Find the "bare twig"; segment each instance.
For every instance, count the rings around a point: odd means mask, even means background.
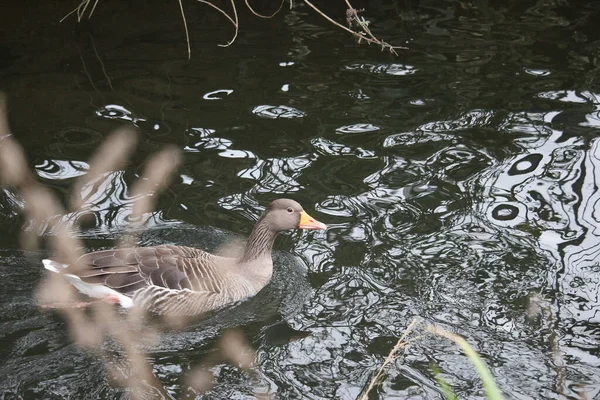
[[[104,76],[106,77],[109,88],[114,91],[114,88],[113,88],[111,79],[107,72],[104,64],[98,53],[97,49],[94,43],[93,36],[90,35],[90,41],[95,54],[97,59],[99,62]]]
[[[88,16],[88,19],[91,18],[91,17],[94,12],[99,0],[96,0],[94,3],[94,4],[91,11],[90,12]]]
[[[230,0],[233,8],[234,14],[234,18],[230,17],[224,10],[207,0],[197,0],[197,1],[208,5],[212,7],[218,11],[222,14],[231,22],[235,29],[235,34],[231,41],[224,45],[218,45],[221,47],[227,47],[232,44],[237,37],[238,33],[239,23],[236,9],[235,5],[234,0]]]
[[[224,45],[219,45],[217,46],[223,47],[227,47],[231,45],[234,42],[238,35],[239,26],[239,22],[238,18],[237,11],[234,0],[230,0],[232,7],[234,15],[235,22],[234,25],[235,29],[235,33],[233,37],[229,42]]]
[[[91,2],[91,0],[82,0],[80,4],[73,10],[63,17],[60,21],[61,22],[62,22],[72,14],[77,12],[77,18],[80,23],[88,7]],[[95,0],[94,4],[92,7],[88,16],[88,19],[92,17],[93,12],[94,12],[99,0]]]
[[[245,0],[245,3],[248,8],[255,16],[266,19],[269,19],[275,16],[282,9],[283,5],[285,2],[285,0],[282,0],[278,9],[272,14],[268,16],[257,13],[250,5],[248,0]],[[291,4],[291,0],[290,0],[290,4]]]
[[[363,32],[369,36],[373,40],[374,44],[380,41],[373,35],[368,27],[368,21],[365,21],[364,18],[359,17],[358,14],[359,12],[364,11],[364,9],[358,10],[352,7],[349,0],[345,0],[348,7],[347,14],[347,19],[350,24],[353,22],[361,28]]]
[[[83,67],[83,71],[84,73],[87,77],[90,83],[90,84],[95,91],[98,91],[98,89],[95,85],[93,79],[90,74],[88,70],[84,59],[82,55],[80,53],[80,59]]]
[[[213,4],[207,0],[197,0],[198,2],[206,4],[214,8],[221,13],[235,26],[236,22],[223,10],[217,6]]]
[[[191,51],[189,34],[187,25],[187,21],[185,15],[183,7],[182,0],[178,0],[183,21],[186,37],[187,46],[188,54],[188,59],[191,59]]]
[[[361,20],[357,18],[358,24],[363,30],[363,32],[357,32],[349,28],[348,28],[334,20],[327,15],[309,1],[307,0],[302,0],[319,14],[333,24],[357,37],[359,41],[359,44],[363,40],[369,44],[373,43],[382,46],[382,49],[388,49],[392,54],[397,55],[396,49],[407,49],[406,47],[400,46],[393,46],[387,43],[376,38],[370,31],[366,26],[366,22]],[[352,8],[348,1],[346,1],[349,9],[356,13],[356,9]]]
[[[368,27],[369,22],[363,18],[358,16],[358,12],[362,11],[352,7],[349,0],[344,0],[347,6],[346,17],[349,27],[342,25],[330,17],[308,0],[303,0],[306,4],[331,23],[355,36],[359,43],[364,42],[381,46],[381,50],[387,50],[392,54],[397,55],[396,49],[407,49],[407,47],[401,46],[393,46],[379,39],[372,33]],[[220,47],[229,47],[236,39],[239,32],[239,19],[235,0],[229,0],[234,14],[230,15],[225,10],[208,0],[196,0],[199,2],[207,5],[215,9],[228,19],[233,26],[235,30],[234,34],[230,41],[224,44],[219,44]],[[77,13],[77,18],[79,23],[93,0],[82,0],[78,6],[59,21],[62,22],[73,13]],[[185,30],[188,58],[191,59],[191,48],[189,31],[183,5],[183,0],[178,0],[180,10]],[[270,15],[265,15],[258,12],[251,6],[249,0],[243,0],[246,6],[252,14],[260,18],[268,19],[273,17],[279,13],[283,6],[286,0],[282,0],[278,9]],[[99,1],[95,0],[87,18],[90,19]],[[293,6],[293,0],[289,0],[291,10]],[[359,30],[352,30],[353,25]]]

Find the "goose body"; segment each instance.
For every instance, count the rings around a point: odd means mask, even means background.
[[[298,228],[303,229],[326,229],[325,225],[309,216],[296,201],[285,199],[279,199],[272,202],[255,225],[241,256],[237,258],[217,256],[195,248],[171,245],[107,250],[88,253],[80,257],[73,267],[54,260],[42,260],[48,270],[61,274],[82,293],[91,297],[111,300],[126,308],[141,307],[157,314],[180,315],[196,315],[221,308],[227,305],[255,295],[270,281],[273,270],[271,251],[276,236],[283,230]]]

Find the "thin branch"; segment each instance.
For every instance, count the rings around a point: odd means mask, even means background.
[[[331,18],[308,0],[303,0],[307,5],[332,24],[356,37],[360,44],[363,40],[369,44],[376,44],[380,46],[382,50],[389,50],[392,54],[397,55],[396,49],[408,49],[407,47],[401,46],[393,46],[379,39],[372,33],[368,27],[369,22],[362,17],[357,16],[359,11],[352,7],[349,0],[345,0],[345,3],[348,8],[346,12],[346,17],[349,27],[343,25]],[[239,33],[239,18],[236,5],[234,0],[229,0],[233,11],[232,17],[220,7],[212,3],[211,0],[196,0],[199,2],[207,5],[213,8],[225,16],[234,27],[235,31],[233,37],[225,44],[219,44],[220,47],[228,47],[235,41]],[[88,18],[90,18],[94,12],[99,0],[82,0],[77,7],[60,20],[62,22],[73,13],[77,13],[78,22],[82,19],[89,7],[93,3]],[[183,5],[183,0],[178,0],[185,31],[188,55],[188,59],[191,59],[191,48],[189,31]],[[251,5],[249,0],[244,0],[246,7],[256,16],[260,18],[268,19],[273,17],[280,12],[286,0],[282,0],[278,9],[272,15],[264,15],[257,12]],[[291,10],[293,6],[293,0],[289,0]]]
[[[208,5],[212,7],[221,13],[235,26],[236,24],[236,22],[223,10],[217,6],[206,0],[197,0],[197,1]]]
[[[62,22],[72,14],[76,12],[77,12],[78,17],[78,21],[79,23],[81,19],[80,16],[80,11],[81,7],[83,7],[85,12],[85,7],[86,9],[89,3],[89,0],[83,0],[78,6],[62,18],[59,22]]]
[[[285,1],[286,0],[282,0],[279,7],[274,13],[269,16],[263,15],[256,12],[250,5],[248,0],[245,0],[245,3],[248,8],[255,16],[266,19],[269,19],[275,16],[282,8]],[[291,2],[291,0],[290,0],[290,4]]]
[[[112,86],[112,82],[110,77],[107,72],[104,64],[102,60],[99,55],[93,39],[93,36],[90,35],[90,41],[95,54],[101,66],[102,71],[107,80],[108,85],[110,89],[114,91],[114,88]]]
[[[380,41],[373,35],[369,29],[367,24],[358,17],[358,11],[350,4],[349,0],[345,0],[346,3],[348,7],[348,11],[352,12],[354,17],[354,21],[360,26],[363,31],[364,32],[370,36],[375,42],[376,42]]]
[[[73,13],[77,13],[77,18],[79,23],[80,22],[87,9],[90,4],[91,0],[82,0],[78,6],[73,10],[63,17],[60,21],[61,22],[62,22]],[[94,4],[88,16],[88,19],[91,18],[99,1],[100,0],[95,0]]]
[[[80,53],[80,59],[82,63],[83,69],[84,74],[87,76],[89,81],[91,85],[95,91],[98,91],[97,87],[96,87],[92,78],[88,70],[84,59],[82,55]]]
[[[356,36],[360,36],[359,34],[352,30],[340,24],[325,14],[319,9],[307,0],[303,1],[312,8],[318,13],[330,22],[339,27],[343,29]]]
[[[89,20],[92,16],[99,1],[100,0],[96,0],[88,16],[88,18]]]
[[[178,0],[182,16],[186,37],[187,46],[188,54],[188,59],[191,59],[191,51],[189,34],[186,19],[182,2],[182,0]]]
[[[207,0],[196,0],[202,3],[206,4],[212,7],[224,15],[233,25],[235,29],[235,33],[231,41],[224,45],[217,45],[223,47],[227,47],[231,45],[235,40],[237,38],[239,26],[239,22],[235,5],[234,0],[230,0],[232,5],[235,19],[231,18],[224,10],[213,4]]]
[[[224,45],[220,45],[220,44],[217,46],[223,47],[227,47],[231,45],[235,40],[236,39],[238,34],[239,22],[238,18],[237,11],[234,0],[230,0],[233,9],[235,20],[234,27],[235,25],[235,32],[234,36],[228,43]]]
[[[368,44],[373,43],[381,45],[383,49],[387,49],[396,56],[397,54],[394,49],[407,49],[406,47],[400,46],[392,46],[385,42],[378,39],[370,33],[364,22],[357,18],[355,19],[358,23],[364,30],[364,32],[357,32],[339,23],[328,16],[315,6],[308,0],[303,0],[304,2],[319,14],[333,24],[342,29],[350,33],[359,39],[359,43],[363,40],[367,42]],[[346,0],[346,4],[350,7],[349,10],[356,10],[352,8],[348,1]],[[372,37],[367,37],[364,35],[369,35]]]

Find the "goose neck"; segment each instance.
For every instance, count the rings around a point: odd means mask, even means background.
[[[242,260],[243,263],[264,257],[270,258],[273,244],[275,239],[279,232],[275,231],[269,227],[269,225],[263,217],[255,225],[248,239]]]

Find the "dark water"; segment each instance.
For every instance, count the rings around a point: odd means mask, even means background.
[[[167,392],[176,397],[183,393],[183,377],[200,362],[224,326],[242,326],[257,353],[255,377],[226,364],[214,368],[215,386],[208,398],[243,399],[270,392],[277,398],[356,399],[412,319],[418,317],[465,336],[485,360],[507,398],[594,398],[600,394],[599,312],[600,252],[599,209],[600,125],[598,1],[429,1],[361,2],[374,33],[390,43],[411,47],[396,58],[372,46],[358,45],[298,1],[272,20],[261,20],[240,9],[240,33],[232,47],[220,48],[234,32],[221,16],[201,4],[185,4],[192,44],[192,60],[186,60],[185,36],[176,2],[99,2],[92,19],[78,25],[73,18],[57,23],[72,5],[31,3],[2,13],[0,53],[0,88],[9,95],[12,132],[24,147],[38,178],[64,200],[101,140],[122,122],[140,129],[141,142],[126,169],[104,177],[87,202],[95,217],[79,234],[91,249],[107,247],[126,229],[133,200],[128,190],[152,153],[169,143],[184,151],[184,163],[150,219],[142,244],[173,242],[214,248],[216,240],[211,227],[246,235],[265,204],[277,197],[292,197],[331,228],[325,232],[289,234],[279,239],[276,278],[259,296],[225,318],[169,338],[148,354],[156,375]],[[0,396],[9,399],[122,398],[128,393],[111,386],[102,361],[73,345],[63,319],[37,309],[32,293],[44,275],[39,261],[48,252],[20,253],[17,240],[24,225],[17,212],[23,206],[18,195],[5,188],[0,210],[3,229],[0,239]],[[465,356],[445,339],[425,335],[390,365],[375,398],[443,398],[430,366],[437,364],[460,398],[483,398],[482,386]],[[328,3],[323,10],[343,22],[344,9]],[[309,336],[289,342],[294,330],[310,332]]]

